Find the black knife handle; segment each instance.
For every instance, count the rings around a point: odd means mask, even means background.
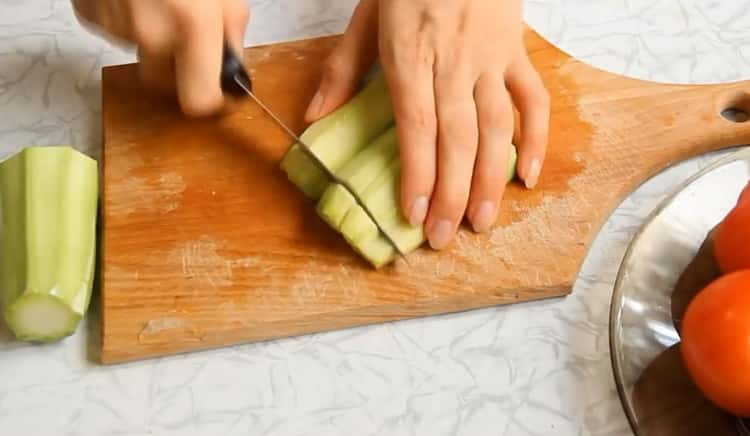
[[[234,95],[246,95],[245,91],[238,84],[235,79],[236,76],[248,90],[252,91],[252,81],[248,73],[239,58],[226,42],[223,48],[221,75],[221,87],[224,91]]]

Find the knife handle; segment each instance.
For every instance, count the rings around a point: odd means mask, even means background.
[[[239,58],[225,41],[223,49],[221,73],[220,82],[221,80],[221,87],[224,91],[237,96],[246,95],[244,90],[240,87],[236,80],[240,80],[246,88],[252,92],[252,81],[248,73]]]

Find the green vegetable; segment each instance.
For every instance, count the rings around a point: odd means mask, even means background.
[[[310,125],[300,137],[333,174],[343,166],[358,152],[369,144],[393,122],[393,111],[386,83],[382,74],[378,74],[371,80],[350,100],[326,116]],[[326,173],[296,144],[287,151],[280,164],[290,180],[310,198],[316,200],[321,196],[329,181]]]
[[[389,94],[383,78],[380,74],[352,99],[330,115],[311,125],[301,137],[324,163],[329,171],[345,182],[362,200],[378,223],[404,253],[410,253],[426,240],[422,226],[411,226],[404,218],[400,208],[400,171],[399,148]],[[280,164],[290,180],[308,196],[317,202],[317,212],[330,226],[339,231],[352,248],[377,268],[395,259],[396,252],[366,212],[361,208],[348,188],[333,182],[298,145],[293,145]],[[514,178],[517,157],[515,146],[511,145],[507,180]]]
[[[347,184],[357,195],[361,195],[369,185],[395,157],[398,152],[398,144],[396,134],[396,129],[392,127],[376,138],[373,142],[358,153],[351,159],[337,172],[337,176]],[[346,188],[336,183],[330,183],[323,194],[318,204],[318,213],[328,224],[338,230],[342,220],[351,206],[356,204],[356,200]]]
[[[424,242],[425,238],[422,225],[413,226],[405,219],[400,207],[400,189],[401,169],[400,160],[396,160],[383,175],[366,193],[363,200],[379,224],[388,234],[402,252],[407,253],[415,249]]]
[[[330,183],[320,199],[316,208],[319,215],[334,229],[340,230],[341,223],[352,205],[356,204],[356,200],[346,188],[339,184],[335,183]]]
[[[95,264],[98,173],[96,161],[69,147],[29,147],[0,164],[0,249],[2,253],[0,268],[0,289],[3,299],[5,320],[13,333],[19,340],[36,341],[55,341],[73,333],[88,308],[91,295]]]

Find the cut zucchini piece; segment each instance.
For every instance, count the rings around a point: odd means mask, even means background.
[[[391,127],[380,135],[368,146],[358,153],[344,165],[340,171],[336,173],[338,177],[348,184],[351,189],[360,194],[368,187],[371,182],[375,180],[392,161],[399,151],[396,127]]]
[[[335,230],[339,230],[342,222],[347,213],[352,205],[356,204],[356,200],[346,188],[339,184],[335,183],[331,183],[323,194],[317,205],[316,209],[319,215]]]
[[[382,74],[377,74],[350,100],[326,116],[311,124],[300,137],[303,142],[309,145],[310,149],[326,166],[330,172],[335,173],[341,168],[359,151],[369,144],[393,122],[393,110],[386,82]],[[292,146],[282,159],[281,168],[287,173],[287,177],[309,197],[316,201],[322,194],[327,182],[327,176],[303,150]]]
[[[365,211],[358,205],[354,205],[349,210],[341,225],[340,231],[343,236],[349,243],[354,245],[374,239],[378,237],[379,231],[375,223],[369,217]]]
[[[377,179],[370,184],[366,190],[361,193],[364,202],[380,225],[398,247],[401,252],[408,253],[419,247],[426,239],[422,225],[412,226],[405,219],[400,209],[400,160],[396,156],[389,165]],[[384,243],[390,245],[385,237],[378,232],[374,223],[366,213],[359,205],[353,204],[341,223],[340,230],[347,241],[357,252],[368,260],[375,259],[379,262],[383,262],[384,257],[380,257],[374,253],[367,253],[368,247],[377,247]],[[508,164],[507,181],[515,177],[517,156],[515,146],[511,145]],[[377,268],[383,263],[370,262]],[[372,243],[376,239],[380,240],[378,244]],[[395,249],[391,255],[392,259],[395,254]]]
[[[407,253],[413,250],[423,243],[425,239],[422,225],[413,226],[404,219],[400,206],[400,160],[397,159],[380,180],[368,190],[363,199],[364,203],[370,210],[373,216],[398,247],[401,252]]]
[[[398,152],[398,145],[395,128],[390,128],[373,141],[370,145],[355,155],[337,174],[357,195],[361,195],[373,180],[382,173],[384,168],[392,161]],[[342,221],[351,206],[356,204],[356,200],[345,187],[331,182],[318,203],[317,210],[320,216],[335,229],[339,230]]]
[[[351,245],[353,249],[373,266],[377,269],[385,265],[393,260],[397,254],[395,250],[387,240],[382,235],[378,235],[376,238],[354,244]]]
[[[98,189],[98,168],[95,160],[69,147],[59,146],[28,147],[0,164],[0,248],[3,252],[0,267],[0,284],[3,298],[5,319],[12,333],[20,340],[39,342],[58,340],[73,333],[87,310],[92,292],[95,261]]]
[[[509,157],[508,158],[507,177],[506,181],[509,182],[514,179],[516,175],[517,161],[517,150],[515,145],[511,144],[510,149]]]
[[[327,174],[317,166],[315,161],[296,143],[287,152],[282,160],[280,165],[282,170],[287,174],[288,179],[294,183],[306,196],[312,199],[316,199],[320,198],[329,182]]]

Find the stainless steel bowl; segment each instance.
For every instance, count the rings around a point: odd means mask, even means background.
[[[692,177],[658,206],[647,219],[643,227],[632,241],[626,253],[616,279],[611,305],[610,320],[610,351],[615,381],[626,415],[636,436],[647,436],[634,403],[633,389],[640,375],[653,359],[679,340],[671,315],[670,300],[672,289],[682,272],[695,255],[708,233],[733,207],[739,194],[750,178],[750,148],[745,148],[717,162]],[[737,420],[739,434],[750,434],[742,421]]]

